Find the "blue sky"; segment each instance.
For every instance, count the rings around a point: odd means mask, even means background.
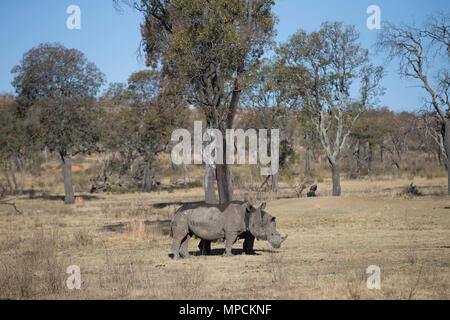
[[[17,0],[15,1],[1,1],[0,6],[0,81],[0,92],[14,92],[11,83],[12,77],[10,70],[19,63],[23,53],[42,42],[59,42],[69,48],[76,48],[80,50],[104,72],[108,82],[125,82],[131,73],[145,68],[144,62],[138,58],[137,52],[140,40],[139,27],[141,16],[130,8],[125,8],[121,14],[112,7],[112,0]],[[277,41],[284,42],[298,29],[317,30],[323,21],[342,21],[347,24],[354,24],[361,35],[361,44],[371,50],[379,30],[370,30],[365,26],[368,15],[365,11],[369,5],[378,5],[381,10],[381,19],[396,23],[403,22],[422,22],[432,13],[450,10],[450,1],[446,0],[317,0],[313,1],[293,0],[278,0],[274,9],[279,18]],[[397,63],[394,61],[387,64],[385,57],[373,55],[373,63],[386,65],[387,75],[382,81],[387,93],[380,99],[380,105],[386,105],[397,111],[405,110],[412,111],[417,110],[422,104],[423,90],[417,87],[417,82],[401,80],[397,74]],[[81,30],[69,30],[66,26],[66,21],[69,16],[66,12],[67,7],[74,4],[81,8]]]

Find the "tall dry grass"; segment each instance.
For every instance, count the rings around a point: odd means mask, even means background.
[[[57,254],[58,234],[55,230],[44,231],[40,230],[34,233],[24,246],[23,250],[17,249],[5,256],[0,263],[0,298],[7,299],[16,299],[37,298],[60,293],[64,289],[65,270]]]

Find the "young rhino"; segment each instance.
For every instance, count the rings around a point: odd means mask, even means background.
[[[225,204],[215,205],[203,203],[195,205],[185,205],[178,209],[173,218],[171,224],[171,235],[173,238],[172,252],[175,259],[179,258],[180,254],[185,257],[189,256],[188,249],[188,242],[191,237],[195,236],[203,240],[210,241],[226,241],[225,255],[232,255],[231,250],[233,244],[239,239],[245,238],[246,240],[251,238],[251,248],[254,238],[264,240],[268,240],[274,247],[279,248],[281,244],[287,237],[282,238],[276,230],[275,219],[266,213],[264,215],[265,202],[261,207],[256,209],[247,202],[237,201],[233,201]]]
[[[267,203],[263,203],[258,210],[260,211],[262,222],[263,232],[261,237],[255,237],[259,240],[266,240],[275,248],[280,248],[282,242],[283,242],[287,239],[288,235],[286,235],[283,237],[277,232],[276,225],[276,217],[274,217],[265,211],[264,210]],[[254,253],[253,247],[254,243],[255,236],[254,236],[249,231],[245,237],[244,246],[243,248],[246,254],[250,254]]]

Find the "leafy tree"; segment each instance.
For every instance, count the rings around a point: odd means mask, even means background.
[[[338,162],[342,151],[356,121],[364,110],[370,107],[374,97],[379,93],[379,82],[382,76],[382,68],[370,64],[367,50],[363,49],[358,43],[359,35],[355,30],[354,26],[344,26],[341,22],[330,23],[326,22],[321,25],[321,30],[309,33],[301,30],[292,36],[288,43],[282,45],[279,51],[285,63],[295,82],[293,89],[301,99],[303,112],[309,115],[325,151],[332,171],[333,195],[338,197],[341,193],[340,180]],[[356,99],[352,97],[352,84],[359,85],[360,97]]]
[[[44,145],[48,147],[50,151],[57,151],[62,162],[66,204],[74,203],[74,195],[72,181],[71,160],[74,155],[84,152],[88,152],[94,149],[99,137],[99,131],[96,122],[99,118],[98,110],[95,103],[95,96],[104,80],[104,76],[95,65],[87,60],[83,53],[75,49],[68,49],[60,44],[45,43],[33,48],[25,53],[20,63],[11,70],[14,75],[13,85],[17,93],[22,112],[35,113],[40,120],[39,135]]]
[[[245,82],[244,78],[252,64],[256,63],[271,40],[275,19],[271,10],[274,0],[173,0],[169,1],[155,0],[142,0],[131,2],[143,15],[145,20],[141,27],[143,49],[149,66],[162,66],[163,71],[172,78],[183,80],[186,84],[184,94],[186,101],[204,111],[208,127],[220,129],[224,133],[227,128],[232,128],[233,123]],[[226,152],[223,153],[224,163],[216,165],[216,176],[220,201],[225,202],[234,199],[229,166],[225,164]]]
[[[353,152],[356,162],[356,171],[360,173],[362,160],[367,160],[367,170],[371,172],[371,164],[374,159],[374,150],[377,145],[380,149],[380,158],[382,162],[382,155],[385,148],[384,141],[388,134],[392,133],[394,124],[393,119],[393,114],[389,111],[387,107],[384,107],[379,109],[371,109],[364,112],[354,126],[351,134],[352,142],[354,145],[354,152]],[[368,146],[368,154],[363,158],[361,154],[361,150],[363,146]]]
[[[15,144],[10,140],[16,138],[16,132],[14,132],[13,125],[15,121],[15,111],[13,106],[14,98],[10,95],[0,95],[0,115],[1,113],[0,122],[0,154],[1,168],[9,188],[9,192],[11,193],[17,189],[17,183],[13,171],[11,178],[8,168],[8,164],[11,159],[11,155],[13,147],[10,145]]]
[[[160,72],[149,70],[144,70],[132,74],[129,78],[127,84],[111,84],[100,100],[109,120],[103,131],[102,143],[106,152],[118,152],[121,163],[119,175],[126,174],[129,170],[132,177],[142,179],[142,188],[146,191],[151,191],[153,186],[154,164],[160,153],[166,151],[170,141],[171,133],[175,128],[180,127],[185,118],[187,107],[179,93],[179,89],[176,82],[172,82],[162,76]],[[143,166],[142,170],[137,170],[140,162]],[[104,173],[105,179],[110,178]],[[133,164],[138,161],[138,165]]]
[[[29,164],[31,158],[35,151],[41,146],[35,135],[37,122],[35,118],[31,116],[24,117],[19,111],[19,107],[12,95],[2,95],[0,99],[0,159],[3,173],[8,184],[10,192],[18,192],[23,193],[24,189],[25,177]],[[20,186],[16,181],[16,165],[20,171]]]
[[[149,70],[145,70],[132,74],[128,81],[129,96],[131,103],[131,108],[130,112],[134,118],[137,125],[134,129],[135,137],[135,147],[139,155],[142,156],[144,165],[143,180],[143,190],[150,191],[152,187],[154,174],[152,165],[156,159],[158,154],[166,150],[170,141],[172,131],[177,128],[184,118],[183,114],[186,112],[186,105],[178,93],[178,89],[175,82],[171,82],[167,79],[161,78],[161,73]]]

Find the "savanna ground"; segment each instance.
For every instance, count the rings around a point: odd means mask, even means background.
[[[12,206],[0,205],[0,297],[18,299],[448,299],[450,282],[450,200],[446,195],[446,177],[381,177],[342,181],[342,198],[331,197],[331,180],[326,178],[320,179],[317,198],[295,197],[277,199],[270,194],[266,210],[277,217],[279,233],[290,235],[280,249],[272,249],[266,241],[255,241],[256,255],[242,255],[242,240],[234,245],[234,257],[222,257],[224,243],[213,244],[213,256],[196,256],[198,240],[190,240],[191,258],[176,261],[171,258],[170,218],[181,203],[202,200],[204,196],[201,187],[172,189],[157,192],[120,194],[108,193],[93,194],[77,192],[84,200],[76,205],[64,205],[61,197],[60,182],[56,188],[48,177],[54,177],[55,183],[61,180],[59,171],[48,169],[44,180],[37,183],[42,187],[53,186],[54,192],[16,196],[13,201],[22,214],[17,213]],[[66,267],[77,264],[81,270],[81,290],[69,290],[66,286]],[[366,286],[368,265],[378,265],[381,270],[381,290],[369,290]],[[413,181],[423,196],[407,196],[400,193]],[[287,194],[291,188],[282,182],[280,195]],[[238,190],[237,198],[244,197]]]

